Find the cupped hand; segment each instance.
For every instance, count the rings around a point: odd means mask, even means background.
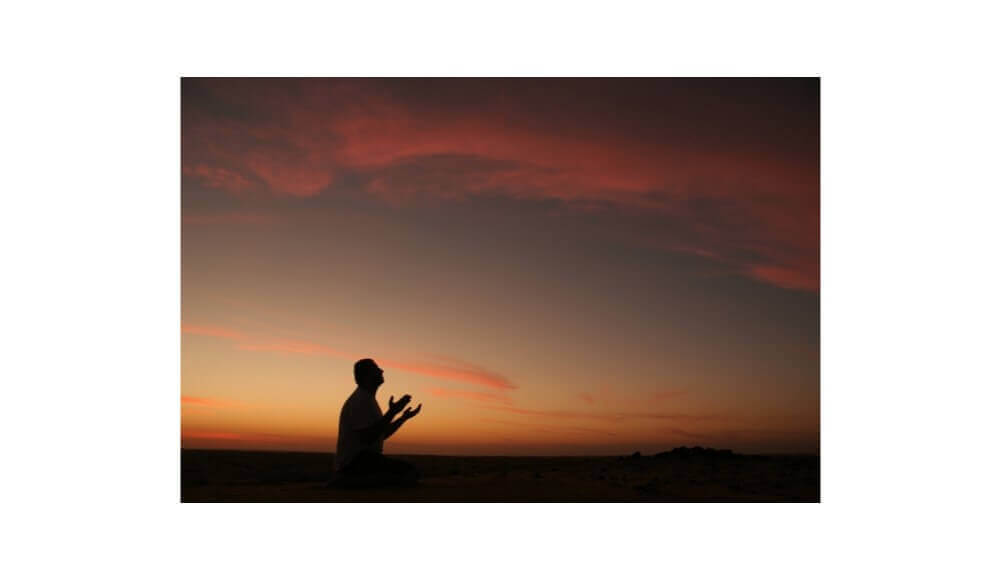
[[[402,417],[404,420],[408,420],[413,417],[417,415],[420,411],[422,407],[421,403],[416,409],[408,408],[403,413]]]
[[[396,414],[403,410],[407,406],[411,400],[411,396],[409,394],[405,394],[399,401],[395,401],[393,397],[390,397],[389,406],[389,412],[392,414]]]

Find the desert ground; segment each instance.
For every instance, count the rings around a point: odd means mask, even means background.
[[[422,475],[417,486],[358,490],[327,488],[335,455],[317,453],[198,450],[181,450],[181,502],[200,502],[819,502],[819,457],[814,455],[745,455],[709,450],[681,448],[655,455],[611,457],[479,457],[423,455],[394,456],[416,464]]]

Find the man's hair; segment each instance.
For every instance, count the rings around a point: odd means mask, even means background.
[[[368,358],[358,360],[354,365],[353,370],[356,384],[360,385],[362,376],[371,371],[376,365],[374,361]]]

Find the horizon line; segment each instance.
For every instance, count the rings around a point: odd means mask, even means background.
[[[384,455],[391,456],[420,456],[443,457],[567,457],[629,457],[635,454],[627,452],[620,454],[583,454],[563,455],[541,454],[451,454],[429,453],[393,453]],[[263,453],[298,453],[336,455],[334,451],[321,451],[266,449],[209,448],[203,447],[187,447],[181,446],[180,451],[244,452]],[[741,452],[728,448],[697,446],[679,446],[659,453],[669,453],[675,449],[684,447],[691,449],[698,447],[705,449],[730,450],[735,455],[762,456],[790,455],[809,456],[820,456],[820,452],[759,452],[755,453]],[[640,454],[641,457],[652,457],[659,454]]]

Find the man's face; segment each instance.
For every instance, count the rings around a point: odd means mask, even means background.
[[[376,364],[371,368],[369,372],[369,376],[371,381],[374,386],[379,386],[384,383],[383,370]]]

